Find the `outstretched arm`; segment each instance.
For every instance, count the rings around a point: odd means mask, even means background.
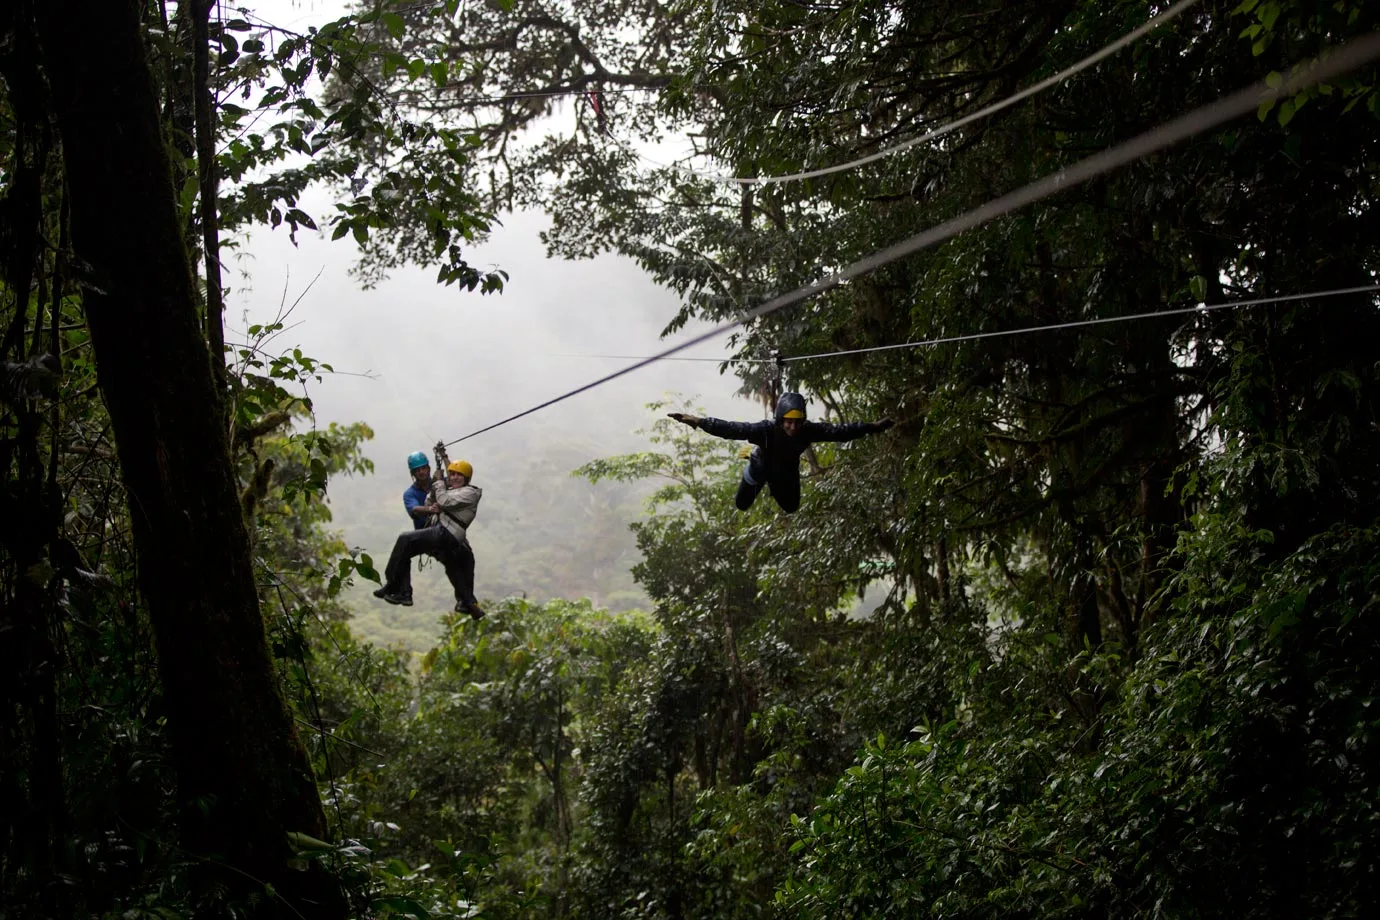
[[[836,424],[826,423],[812,423],[808,431],[809,439],[814,442],[841,442],[850,441],[871,434],[883,432],[894,426],[894,421],[888,418],[877,422],[861,422]]]
[[[733,422],[710,417],[702,417],[681,413],[669,413],[668,416],[682,423],[699,429],[717,437],[730,440],[745,440],[757,444],[761,444],[763,431],[770,427],[771,422]]]

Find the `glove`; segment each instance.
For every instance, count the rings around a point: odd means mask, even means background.
[[[894,427],[895,422],[891,418],[887,418],[874,423],[873,424],[873,428],[876,433],[884,432]]]
[[[692,427],[698,427],[702,420],[701,417],[696,416],[685,413],[676,412],[668,413],[668,417]]]

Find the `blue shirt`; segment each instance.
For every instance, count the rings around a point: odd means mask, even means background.
[[[421,529],[429,526],[429,516],[425,515],[419,516],[412,514],[416,507],[428,504],[429,491],[418,486],[415,481],[403,492],[403,499],[406,510],[414,525],[414,529]]]

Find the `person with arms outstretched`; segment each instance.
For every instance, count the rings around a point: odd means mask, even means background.
[[[745,440],[754,445],[735,497],[736,508],[746,511],[754,502],[764,485],[768,487],[773,498],[786,514],[798,510],[801,496],[799,458],[813,443],[850,441],[871,434],[888,430],[894,423],[889,418],[878,422],[833,424],[810,421],[806,417],[806,401],[800,393],[784,393],[778,401],[773,419],[756,422],[736,422],[675,412],[669,413],[669,417],[718,437],[731,440]]]

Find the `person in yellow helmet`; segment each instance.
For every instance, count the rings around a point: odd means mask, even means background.
[[[668,413],[671,418],[721,438],[747,441],[754,446],[735,497],[736,508],[744,511],[752,506],[763,486],[767,486],[773,498],[783,511],[789,514],[798,509],[801,497],[799,457],[812,443],[828,441],[841,442],[888,430],[894,423],[889,419],[873,422],[832,424],[811,421],[806,418],[806,401],[800,393],[784,393],[777,402],[774,419],[757,422],[736,422],[681,413]]]
[[[410,561],[415,555],[429,554],[440,561],[455,592],[457,612],[467,613],[476,621],[485,615],[474,594],[474,555],[467,538],[467,529],[474,520],[482,493],[481,489],[471,484],[473,469],[468,461],[458,460],[448,464],[444,481],[438,480],[433,483],[429,507],[437,516],[437,523],[401,535],[397,538],[385,570],[385,584],[373,593],[388,603],[410,606],[412,602]]]
[[[479,606],[474,593],[475,558],[467,537],[467,529],[474,520],[482,493],[481,489],[471,484],[473,469],[470,463],[464,460],[449,462],[444,483],[438,484],[434,493],[433,504],[437,507],[440,526],[448,532],[458,546],[458,552],[451,557],[453,565],[442,559],[447,575],[455,591],[457,601],[456,612],[469,613],[475,619],[483,618],[484,612]]]

